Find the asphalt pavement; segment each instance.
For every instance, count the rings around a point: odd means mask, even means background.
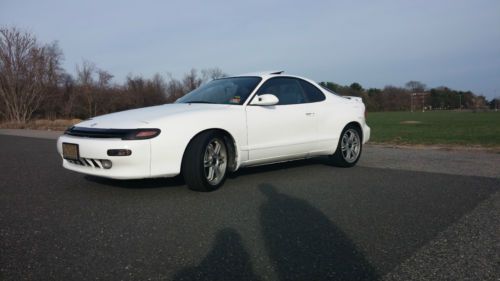
[[[63,169],[52,138],[34,138],[0,135],[0,280],[378,280],[500,280],[500,154],[476,152],[412,150],[367,146],[358,166],[349,169],[333,167],[323,158],[244,169],[231,176],[220,190],[209,193],[199,193],[188,190],[181,178],[123,181],[117,181],[86,176]]]

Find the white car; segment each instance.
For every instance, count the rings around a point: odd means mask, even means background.
[[[345,167],[354,166],[361,155],[362,145],[370,138],[370,130],[365,121],[365,106],[359,97],[341,97],[308,79],[296,76],[285,75],[280,71],[259,73],[216,79],[185,95],[174,103],[113,113],[86,120],[70,128],[58,139],[57,148],[63,160],[63,167],[73,171],[91,175],[116,179],[133,179],[177,176],[182,173],[186,183],[191,189],[201,191],[212,191],[223,184],[227,174],[243,167],[287,161],[323,155],[330,155],[334,164]]]

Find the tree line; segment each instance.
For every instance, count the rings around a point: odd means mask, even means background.
[[[158,73],[149,78],[138,75],[129,75],[123,83],[112,83],[113,75],[90,61],[84,61],[76,66],[76,73],[72,75],[62,68],[63,53],[57,43],[44,44],[38,41],[34,34],[14,27],[0,27],[0,121],[22,123],[38,118],[51,119],[85,118],[106,113],[173,102],[180,97],[200,86],[203,82],[226,76],[220,68],[212,68],[199,71],[192,69],[178,79],[169,74],[164,76]],[[486,99],[471,92],[456,91],[445,87],[426,89],[425,85],[416,81],[410,81],[403,87],[387,86],[382,89],[371,88],[366,90],[357,82],[345,87],[332,82],[320,82],[323,86],[343,95],[362,97],[369,111],[408,110],[412,100],[412,93],[424,94],[424,106],[434,109],[477,108],[484,107],[487,103]]]
[[[424,83],[417,81],[409,81],[402,87],[388,85],[381,89],[377,88],[364,89],[360,84],[355,82],[348,86],[344,86],[331,82],[319,82],[322,86],[331,90],[341,95],[362,97],[368,111],[385,111],[438,110],[451,110],[458,109],[475,110],[496,109],[500,104],[498,98],[488,101],[483,95],[477,95],[470,91],[457,91],[444,86],[429,89]]]
[[[62,68],[63,53],[56,42],[49,44],[41,44],[33,34],[16,28],[0,27],[0,120],[6,122],[24,123],[34,118],[55,119],[69,119],[76,118],[83,119],[102,114],[129,109],[174,102],[178,98],[195,89],[206,81],[226,76],[219,68],[204,69],[200,71],[191,68],[180,80],[169,75],[164,76],[157,73],[150,78],[145,78],[140,75],[129,75],[122,84],[112,82],[113,75],[107,71],[100,68],[94,63],[89,61],[84,61],[76,66],[76,74],[72,75]]]

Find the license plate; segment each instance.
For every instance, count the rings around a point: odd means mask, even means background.
[[[63,143],[62,145],[63,151],[63,157],[64,159],[73,160],[79,160],[79,149],[78,144],[67,143]]]

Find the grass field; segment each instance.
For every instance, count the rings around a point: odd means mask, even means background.
[[[369,112],[367,121],[372,130],[370,143],[382,143],[404,145],[411,145],[420,144],[424,145],[467,146],[473,146],[490,147],[500,151],[500,112],[481,112],[475,113],[468,111],[430,111],[426,112]],[[34,129],[43,130],[57,130],[62,131],[71,125],[82,121],[78,119],[68,120],[49,120],[41,119],[32,121],[26,124],[4,123],[0,123],[0,128]]]
[[[480,112],[476,113],[467,111],[431,111],[427,112],[380,112],[368,113],[367,121],[372,130],[371,142],[376,143],[407,144],[444,145],[478,146],[493,147],[500,147],[500,112]]]

